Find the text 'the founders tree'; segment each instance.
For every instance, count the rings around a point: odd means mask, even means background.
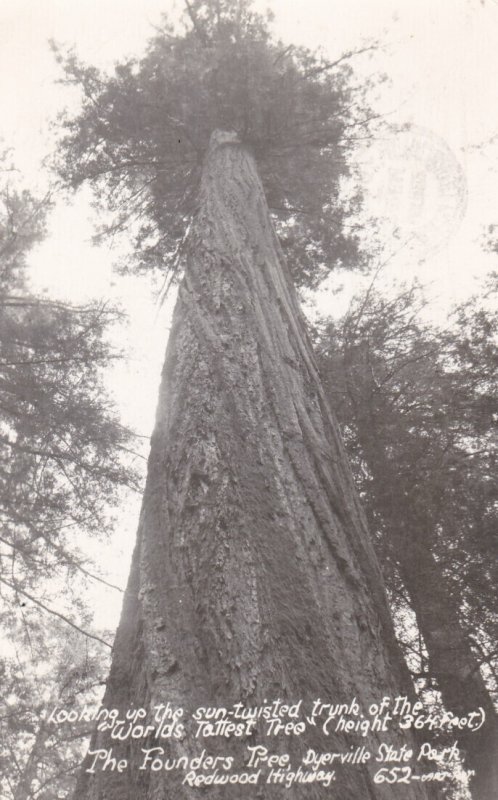
[[[115,211],[124,207],[137,234],[141,267],[158,257],[180,263],[183,273],[166,356],[136,548],[104,702],[107,708],[153,707],[168,703],[192,712],[197,706],[226,707],[238,702],[252,708],[279,699],[287,703],[318,698],[330,703],[357,701],[361,708],[407,691],[406,674],[395,643],[380,572],[371,547],[338,431],[322,390],[296,295],[268,206],[282,211],[277,221],[296,280],[310,283],[331,259],[346,264],[357,244],[342,235],[338,196],[351,134],[363,124],[353,96],[347,89],[349,72],[272,42],[262,21],[243,3],[188,3],[192,25],[182,37],[166,29],[152,44],[143,62],[124,65],[108,80],[70,60],[71,76],[82,84],[87,98],[80,118],[70,122],[65,145],[65,176],[75,184],[89,178]],[[86,761],[76,791],[77,800],[170,800],[198,798],[201,790],[186,783],[179,771],[141,769],[143,749],[158,746],[157,740],[112,740],[96,732],[90,750],[113,747],[113,757],[128,759],[128,770],[89,771]],[[306,748],[348,751],[356,740],[340,730],[323,739],[315,725],[300,736],[261,737],[256,728],[248,738],[196,738],[194,722],[186,724],[183,736],[160,740],[164,758],[193,757],[205,753],[234,757],[234,772],[242,770],[247,745],[261,744],[300,761]],[[333,795],[344,800],[400,800],[399,787],[375,783],[369,765],[339,772],[332,788],[309,784],[259,786],[215,784],[206,790],[210,798],[319,798]],[[401,790],[406,800],[427,798],[425,784],[410,783]],[[410,738],[393,728],[389,742],[399,748]],[[375,751],[383,739],[375,731],[361,740]],[[301,217],[296,209],[306,202],[308,214]]]

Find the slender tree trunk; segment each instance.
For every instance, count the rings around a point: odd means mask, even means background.
[[[355,697],[364,709],[384,696],[407,692],[407,674],[395,642],[380,571],[370,545],[343,447],[322,391],[296,295],[289,283],[253,158],[230,133],[215,132],[205,163],[197,218],[190,235],[185,278],[181,286],[168,346],[136,548],[104,704],[108,707],[146,706],[169,702],[192,711],[197,706],[224,706],[240,701],[252,707],[271,700],[349,702]],[[240,772],[247,745],[262,744],[274,752],[289,752],[296,767],[308,749],[349,752],[355,742],[376,752],[381,740],[398,747],[410,739],[394,728],[387,734],[322,736],[311,726],[303,736],[265,737],[256,732],[248,739],[194,739],[192,727],[183,740],[160,742],[170,756],[200,752],[232,754]],[[188,800],[199,797],[199,790],[182,784],[175,772],[139,770],[144,742],[130,740],[112,749],[130,760],[126,772],[82,772],[76,794],[77,800]],[[328,788],[313,784],[212,787],[209,798],[257,798],[373,800],[422,800],[428,796],[424,784],[378,785],[371,780],[378,765],[337,769],[337,781]],[[107,741],[95,735],[91,750]]]
[[[461,623],[458,605],[449,593],[442,568],[432,553],[431,519],[422,520],[419,513],[416,519],[410,519],[410,509],[406,507],[404,515],[400,519],[398,500],[389,514],[390,503],[386,492],[400,498],[402,491],[395,464],[389,461],[379,445],[374,415],[370,412],[362,412],[357,405],[356,421],[360,440],[373,480],[375,497],[384,498],[378,504],[378,510],[386,525],[390,545],[412,605],[429,657],[430,670],[437,682],[445,708],[460,717],[480,708],[484,709],[487,721],[478,732],[455,729],[455,735],[465,755],[465,766],[476,773],[470,782],[473,800],[495,800],[498,796],[498,716],[482,676],[479,663]],[[365,401],[362,406],[365,410],[371,406]]]
[[[409,536],[398,542],[397,555],[402,577],[413,604],[418,624],[429,654],[430,668],[437,681],[445,707],[462,718],[471,711],[483,708],[486,715],[486,722],[479,731],[468,733],[458,731],[459,743],[465,753],[465,767],[475,770],[475,776],[470,783],[474,800],[496,800],[498,793],[498,718],[492,701],[481,674],[478,661],[472,650],[459,618],[459,610],[445,585],[440,566],[434,558],[428,541],[422,537],[418,540]]]
[[[43,760],[45,743],[49,735],[45,721],[41,719],[39,725],[37,732],[28,757],[20,775],[13,794],[13,800],[29,800],[32,796],[32,785],[37,776],[40,765]]]

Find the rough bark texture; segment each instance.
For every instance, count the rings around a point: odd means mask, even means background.
[[[109,707],[148,706],[169,701],[192,710],[198,705],[225,706],[238,700],[252,706],[274,698],[346,702],[355,697],[362,706],[407,691],[406,673],[395,643],[380,572],[369,541],[343,447],[322,390],[294,290],[289,283],[253,159],[232,134],[215,133],[204,167],[197,218],[190,236],[185,276],[180,290],[168,346],[136,550],[104,704]],[[139,771],[82,773],[76,794],[78,800],[190,800],[194,798],[334,798],[345,800],[422,800],[428,796],[425,784],[376,785],[371,778],[378,765],[338,770],[337,782],[327,789],[318,785],[217,787],[203,790],[181,786],[173,773]],[[355,742],[376,750],[382,740],[399,746],[410,737],[393,732],[389,734],[320,736],[313,728],[301,737],[251,737],[250,744],[261,743],[274,752],[289,752],[297,765],[308,748],[349,751]],[[199,752],[234,754],[241,770],[245,742],[230,739],[195,741],[190,737],[165,745],[170,755]],[[143,741],[126,742],[120,750],[134,765],[142,760]]]
[[[434,557],[432,550],[431,518],[422,519],[420,510],[417,520],[410,519],[409,510],[402,514],[402,503],[391,504],[384,498],[379,509],[387,528],[391,548],[410,599],[428,653],[431,673],[436,680],[445,708],[461,718],[482,707],[486,715],[485,725],[477,732],[457,731],[459,744],[465,758],[465,766],[475,771],[475,777],[470,780],[470,787],[474,800],[495,800],[498,796],[498,716],[482,676],[479,662],[462,627],[458,605],[448,592],[441,566]],[[403,494],[395,464],[388,460],[378,446],[380,436],[376,436],[376,425],[372,414],[359,414],[356,418],[360,440],[372,476],[375,495],[382,498],[387,491],[399,500]],[[391,513],[385,513],[390,506]]]

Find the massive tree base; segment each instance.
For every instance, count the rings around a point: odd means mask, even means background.
[[[253,158],[231,133],[215,132],[205,161],[197,216],[189,238],[185,275],[180,290],[167,352],[136,549],[104,703],[108,708],[151,707],[166,702],[192,711],[198,706],[228,706],[239,701],[252,707],[279,698],[286,702],[357,702],[363,707],[406,692],[409,682],[395,642],[380,572],[371,546],[336,425],[323,394],[300,310],[275,236]],[[90,749],[113,746],[113,755],[128,759],[128,769],[81,774],[76,793],[77,800],[189,800],[193,798],[336,798],[342,800],[422,800],[428,796],[425,785],[414,782],[401,786],[373,783],[376,764],[337,770],[337,779],[327,788],[316,784],[220,786],[202,790],[182,784],[183,773],[139,769],[144,749],[158,744],[130,739],[120,744],[98,733]],[[207,752],[234,757],[234,772],[243,770],[246,746],[260,744],[277,753],[288,753],[297,767],[308,749],[347,752],[360,743],[375,753],[383,740],[400,747],[410,739],[393,726],[388,733],[322,735],[317,727],[309,726],[304,734],[267,737],[257,731],[247,739],[221,738],[195,739],[192,725],[184,738],[160,743],[170,758]]]

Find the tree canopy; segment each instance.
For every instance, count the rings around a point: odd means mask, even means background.
[[[406,590],[399,572],[399,553],[393,537],[406,543],[412,538],[435,556],[441,579],[459,611],[459,618],[478,663],[495,691],[498,665],[494,644],[498,638],[498,613],[496,592],[498,556],[496,536],[497,495],[495,481],[497,450],[497,359],[496,340],[497,320],[493,302],[496,290],[491,283],[482,296],[472,298],[455,309],[443,330],[423,322],[421,313],[424,303],[420,289],[414,286],[391,298],[372,290],[357,300],[341,323],[325,321],[318,336],[318,350],[323,378],[338,412],[353,465],[390,585],[395,607]],[[436,678],[423,652],[419,650],[415,671],[431,686]],[[424,601],[429,605],[437,600],[427,594]]]
[[[90,180],[103,207],[112,212],[111,220],[100,233],[115,233],[126,228],[135,234],[134,268],[176,271],[183,239],[195,211],[196,196],[204,155],[213,130],[233,130],[254,153],[276,227],[296,284],[313,286],[334,267],[363,268],[366,263],[354,214],[362,201],[358,189],[348,184],[352,171],[351,153],[358,139],[366,138],[373,117],[366,100],[367,86],[355,80],[348,53],[332,63],[302,47],[287,46],[270,35],[269,20],[255,13],[248,0],[194,0],[186,4],[186,30],[168,23],[152,38],[143,57],[118,64],[113,75],[104,75],[95,68],[82,64],[74,53],[58,54],[67,82],[79,86],[83,95],[80,113],[63,118],[63,135],[56,166],[65,181],[73,187]]]

